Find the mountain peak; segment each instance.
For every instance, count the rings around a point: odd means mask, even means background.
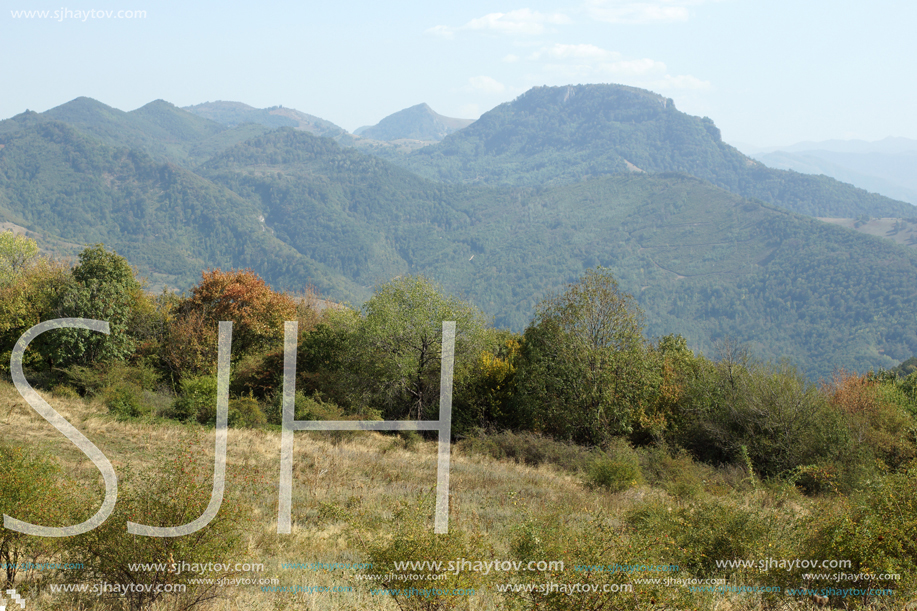
[[[354,133],[362,137],[375,140],[388,141],[403,139],[430,141],[440,141],[448,135],[473,123],[472,119],[462,119],[447,117],[437,114],[427,103],[421,103],[394,113],[381,120],[377,125],[358,129]]]

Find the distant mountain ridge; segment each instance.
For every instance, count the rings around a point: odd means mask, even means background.
[[[157,100],[133,111],[127,112],[113,108],[91,98],[80,97],[42,113],[29,111],[0,122],[0,134],[13,132],[47,122],[60,122],[70,126],[108,146],[143,151],[157,161],[165,161],[184,166],[189,166],[223,148],[268,131],[260,126],[245,125],[237,128],[228,128],[213,121],[190,113],[162,100]]]
[[[838,153],[851,153],[855,154],[876,153],[894,154],[908,152],[917,152],[917,140],[901,137],[894,137],[890,136],[876,141],[868,141],[859,139],[843,140],[836,139],[816,142],[812,141],[806,141],[784,146],[755,148],[753,154],[764,154],[777,151],[793,152],[826,151]]]
[[[889,153],[843,153],[819,150],[795,152],[778,151],[755,154],[754,158],[772,168],[790,170],[807,174],[821,174],[875,193],[910,203],[917,206],[917,152]]]
[[[366,138],[383,141],[389,141],[401,139],[409,139],[425,141],[440,141],[447,136],[473,123],[473,119],[461,119],[442,116],[431,109],[425,102],[387,116],[374,126],[362,127],[354,131],[354,134]]]
[[[233,127],[247,123],[254,123],[271,128],[288,127],[304,131],[317,136],[349,141],[352,137],[347,131],[331,122],[297,110],[280,106],[259,109],[240,102],[216,101],[184,107],[183,110],[229,127]]]
[[[872,142],[860,140],[832,140],[820,142],[803,142],[792,145],[754,150],[753,157],[774,168],[787,169],[810,174],[822,174],[870,191],[917,205],[917,140],[898,137],[888,137],[882,140]]]
[[[722,141],[720,132],[711,119],[691,116],[677,110],[672,100],[652,92],[628,86],[603,84],[556,87],[536,87],[507,103],[497,106],[468,127],[446,137],[441,143],[422,148],[407,156],[388,158],[428,178],[450,182],[517,185],[542,185],[576,181],[591,177],[636,171],[655,172],[678,172],[690,174],[744,197],[756,198],[806,215],[848,217],[864,214],[875,216],[917,216],[917,207],[867,192],[829,178],[770,169]]]

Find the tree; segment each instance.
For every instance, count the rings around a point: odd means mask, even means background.
[[[241,356],[282,344],[285,321],[298,320],[297,304],[290,296],[273,291],[266,282],[251,270],[233,270],[226,272],[214,269],[203,272],[201,282],[191,290],[191,295],[178,306],[163,343],[164,349],[163,357],[170,369],[178,375],[196,375],[215,372],[216,363],[218,322],[233,321],[232,357],[237,361]]]
[[[388,418],[423,418],[436,415],[434,408],[439,401],[443,321],[456,321],[454,382],[458,387],[476,363],[484,344],[485,322],[483,314],[473,306],[455,297],[443,295],[441,288],[423,277],[401,277],[381,286],[363,308],[364,315],[355,333],[351,369],[355,385],[368,405],[381,411]]]
[[[35,241],[25,236],[15,234],[11,231],[4,231],[0,236],[0,285],[4,285],[11,281],[33,260],[38,256],[39,249]]]
[[[69,268],[62,263],[37,254],[37,246],[33,241],[15,236],[8,232],[0,235],[0,305],[0,368],[5,369],[9,366],[10,353],[15,343],[24,332],[39,322],[53,318],[53,309],[61,292],[67,287],[71,278]],[[26,354],[26,363],[32,366],[40,365],[37,351],[30,350]]]
[[[127,260],[113,252],[107,251],[101,243],[80,252],[78,265],[73,269],[72,279],[60,293],[54,310],[55,318],[75,317],[108,321],[110,330],[108,335],[81,329],[59,329],[40,338],[44,353],[53,366],[64,367],[74,364],[85,364],[123,360],[132,354],[137,344],[130,327],[136,306],[142,298],[141,286]]]
[[[537,305],[534,322],[525,330],[521,363],[517,375],[517,400],[522,402],[519,409],[529,415],[529,420],[536,429],[579,442],[599,444],[605,442],[609,435],[631,433],[636,416],[655,391],[649,375],[648,351],[642,335],[642,314],[631,297],[620,290],[616,281],[608,270],[601,267],[587,272],[578,283],[568,285],[564,293],[545,299]]]

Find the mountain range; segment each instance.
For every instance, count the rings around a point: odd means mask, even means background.
[[[608,266],[645,310],[648,334],[683,333],[695,349],[712,352],[718,339],[735,338],[763,358],[791,358],[812,376],[827,376],[835,366],[861,370],[891,366],[917,353],[917,335],[910,305],[917,296],[917,253],[888,241],[817,221],[812,216],[917,217],[914,207],[834,180],[767,168],[722,142],[713,120],[679,113],[671,100],[646,91],[611,84],[535,89],[484,114],[478,121],[414,150],[393,147],[359,148],[361,138],[292,108],[257,109],[229,101],[203,104],[184,110],[159,100],[129,113],[83,97],[43,113],[26,112],[0,123],[0,221],[27,228],[49,250],[102,241],[127,257],[155,286],[190,287],[206,267],[251,267],[278,288],[296,290],[311,282],[327,297],[359,304],[371,294],[374,285],[406,273],[423,273],[478,305],[500,326],[519,330],[529,322],[536,302],[596,265]]]
[[[806,142],[783,147],[752,152],[753,157],[771,167],[813,174],[822,174],[854,185],[858,187],[917,205],[917,140],[890,137],[876,142],[868,142],[859,140],[845,141]]]

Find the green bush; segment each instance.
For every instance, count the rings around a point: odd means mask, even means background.
[[[614,440],[608,449],[595,455],[589,463],[586,472],[586,482],[588,486],[596,488],[605,488],[612,492],[618,492],[642,484],[644,480],[637,454],[622,440]]]
[[[917,464],[912,463],[905,471],[888,475],[872,482],[869,488],[850,497],[828,497],[821,501],[818,507],[804,523],[810,535],[806,543],[806,557],[822,560],[851,560],[851,567],[842,570],[846,573],[898,573],[901,577],[900,581],[875,581],[873,587],[891,588],[910,595],[917,587],[917,496],[913,493],[917,485]],[[835,584],[823,583],[819,586],[830,586]]]
[[[665,501],[652,501],[643,504],[626,514],[625,521],[634,528],[639,536],[670,541],[667,558],[700,579],[731,574],[737,569],[717,567],[717,561],[743,560],[762,556],[761,551],[767,549],[767,555],[773,557],[794,557],[793,543],[798,537],[795,517],[759,507],[741,505],[733,498],[706,498],[683,505],[671,504]]]
[[[419,575],[419,581],[388,580],[368,582],[372,588],[384,587],[398,591],[402,588],[435,588],[439,590],[474,590],[474,595],[449,595],[409,596],[394,592],[390,594],[401,611],[440,611],[454,609],[471,609],[486,579],[482,573],[467,571],[444,573],[446,578],[433,582],[425,581],[427,569],[414,569],[396,568],[394,563],[407,562],[438,561],[445,564],[458,558],[483,559],[487,554],[483,533],[468,534],[452,522],[447,534],[434,534],[433,529],[434,504],[432,494],[426,494],[410,502],[402,501],[383,528],[376,524],[363,524],[359,542],[372,568],[366,572],[376,574]]]
[[[744,465],[743,445],[755,470],[763,477],[779,476],[801,466],[816,464],[836,464],[850,471],[862,457],[855,452],[843,415],[829,404],[826,396],[804,378],[800,372],[786,363],[771,365],[756,363],[741,355],[732,354],[716,363],[702,360],[679,401],[682,425],[670,435],[671,444],[688,449],[694,457],[709,464],[729,464]]]
[[[72,365],[59,370],[67,384],[75,389],[83,396],[95,396],[104,395],[107,389],[125,382],[132,384],[142,390],[156,390],[160,385],[160,375],[153,367],[145,363],[130,364],[118,362],[109,364],[97,364],[92,366]]]
[[[127,521],[158,527],[177,526],[191,522],[202,514],[210,499],[212,483],[212,456],[201,447],[195,447],[174,458],[159,460],[152,468],[139,472],[128,471],[120,478],[118,502],[112,514],[103,524],[89,532],[62,540],[65,555],[71,562],[80,562],[83,568],[66,572],[65,578],[77,583],[96,583],[100,581],[147,586],[151,589],[138,588],[125,595],[114,593],[90,594],[87,600],[77,601],[78,609],[93,606],[100,600],[111,608],[138,611],[152,608],[161,599],[170,600],[169,608],[188,610],[219,597],[219,586],[196,583],[198,575],[192,572],[146,571],[131,570],[130,565],[181,562],[204,564],[209,562],[226,563],[240,548],[243,517],[247,509],[242,494],[231,486],[216,517],[205,527],[190,535],[175,537],[153,537],[129,534],[124,526]],[[184,593],[167,594],[157,590],[157,586],[170,586],[183,584],[188,588]],[[218,579],[229,574],[226,570],[209,572],[208,577]]]
[[[595,450],[564,441],[558,441],[538,434],[525,431],[521,432],[506,431],[498,433],[490,433],[479,430],[475,434],[460,441],[457,446],[460,451],[479,454],[498,459],[512,458],[517,463],[533,466],[549,464],[571,472],[585,471]]]
[[[258,401],[253,396],[230,399],[228,407],[228,425],[232,427],[257,428],[265,425],[267,421]]]
[[[654,446],[637,450],[640,459],[641,469],[650,484],[661,487],[668,493],[680,498],[694,498],[706,491],[714,493],[723,493],[732,487],[726,474],[706,464],[695,462],[687,451],[680,449],[671,453],[666,446]]]
[[[183,379],[180,384],[180,394],[165,416],[185,422],[193,420],[204,423],[215,420],[217,392],[217,380],[215,376],[203,376]]]
[[[161,384],[159,373],[151,366],[142,362],[134,364],[116,362],[108,364],[98,363],[92,366],[72,365],[60,371],[66,381],[66,385],[60,384],[54,388],[68,388],[70,393],[76,392],[88,397],[99,397],[111,413],[120,419],[131,418],[168,413],[172,401]]]
[[[142,389],[138,386],[129,382],[123,382],[106,389],[104,401],[110,412],[120,419],[134,418],[142,415],[146,415],[150,413],[143,404],[142,397]]]
[[[71,386],[58,383],[51,388],[51,392],[56,396],[69,399],[79,399],[80,397],[79,393]]]
[[[71,482],[60,471],[50,458],[24,447],[11,445],[0,439],[0,515],[8,515],[16,519],[36,524],[52,525],[66,523],[76,517],[76,510]],[[46,538],[29,536],[10,529],[0,528],[0,560],[7,585],[11,587],[17,577],[17,565],[23,561],[37,562],[53,553],[52,541]],[[22,592],[29,588],[30,584],[16,583],[16,587]]]
[[[687,588],[645,584],[633,587],[632,591],[603,591],[603,584],[631,584],[639,573],[629,572],[625,566],[669,564],[670,554],[666,551],[670,541],[657,532],[650,536],[637,533],[604,513],[572,515],[567,511],[527,518],[514,529],[510,544],[511,556],[522,563],[545,561],[563,562],[562,568],[534,571],[520,571],[498,576],[501,582],[515,582],[533,589],[522,596],[525,603],[520,608],[553,611],[580,611],[584,609],[608,611],[631,611],[637,609],[669,609],[710,608],[698,603],[698,597],[691,595]],[[594,587],[571,593],[539,590],[545,582],[575,582]],[[520,593],[506,593],[507,608],[515,609],[520,600]],[[648,574],[654,578],[661,574]]]
[[[341,420],[345,419],[343,412],[335,403],[323,401],[319,396],[308,397],[300,391],[296,391],[294,402],[294,419],[299,420]],[[282,392],[278,391],[269,400],[265,412],[268,424],[282,425]]]

